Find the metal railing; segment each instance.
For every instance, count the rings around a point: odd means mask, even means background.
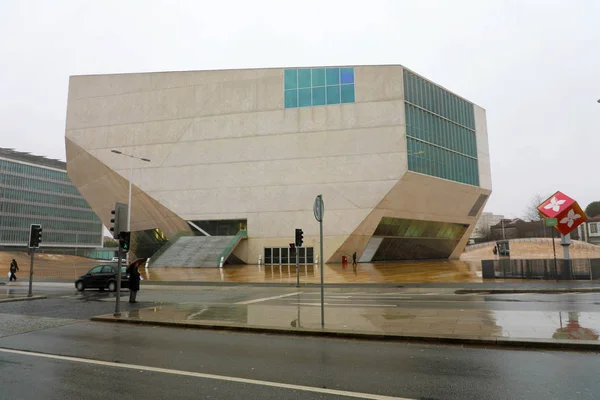
[[[223,251],[219,256],[216,261],[217,267],[221,267],[221,261],[223,258],[223,264],[227,259],[227,258],[231,253],[235,247],[243,238],[247,238],[248,236],[247,230],[243,229],[238,232]]]
[[[482,260],[482,275],[484,279],[532,279],[551,280],[555,279],[568,280],[591,280],[600,279],[600,259],[557,259],[555,264],[555,259],[520,259],[500,258],[492,260]]]

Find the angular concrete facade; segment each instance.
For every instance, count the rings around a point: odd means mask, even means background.
[[[466,228],[448,257],[455,258],[461,253],[491,191],[491,177],[485,111],[473,104],[479,185],[469,185],[409,171],[406,134],[404,68],[400,66],[353,66],[354,102],[343,104],[288,108],[284,102],[284,69],[264,69],[150,73],[89,76],[73,76],[70,80],[66,129],[67,164],[69,176],[106,226],[115,201],[127,202],[129,159],[112,153],[111,149],[150,158],[152,163],[134,162],[132,230],[160,229],[171,237],[180,231],[191,229],[185,221],[228,220],[247,220],[248,238],[234,252],[244,262],[254,263],[265,247],[285,247],[293,240],[294,228],[303,228],[305,237],[304,245],[318,249],[319,226],[313,217],[312,205],[316,194],[322,194],[325,202],[324,235],[324,257],[328,262],[337,262],[356,251],[363,261],[370,260],[365,251],[383,217],[457,224]]]

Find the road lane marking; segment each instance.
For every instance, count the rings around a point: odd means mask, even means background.
[[[339,390],[322,388],[300,385],[289,384],[269,381],[203,373],[138,365],[112,362],[74,357],[9,349],[4,348],[0,348],[0,352],[36,357],[89,364],[133,370],[154,372],[175,375],[200,378],[254,385],[288,389],[293,390],[358,398],[362,399],[383,400],[416,400],[405,398]]]
[[[342,306],[363,307],[398,307],[397,305],[383,304],[366,304],[344,303],[338,303],[340,304],[328,303],[327,302],[323,304],[325,305],[332,306]],[[313,306],[321,306],[321,303],[290,303],[294,305]]]
[[[295,293],[291,293],[282,295],[263,298],[252,300],[245,301],[234,303],[243,305],[246,304],[250,304],[262,302],[270,300],[278,299],[302,294],[304,292],[293,292]]]

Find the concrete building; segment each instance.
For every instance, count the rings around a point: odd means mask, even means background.
[[[589,218],[586,222],[580,225],[577,229],[578,235],[584,240],[591,244],[600,245],[600,215],[593,217]]]
[[[259,254],[268,262],[292,262],[287,249],[296,228],[303,228],[305,237],[302,258],[309,263],[318,248],[319,228],[312,211],[314,197],[322,193],[325,205],[324,230],[324,257],[327,262],[337,262],[356,251],[360,261],[459,257],[492,190],[485,110],[399,65],[384,66],[364,66],[169,72],[86,76],[74,76],[70,79],[66,128],[67,169],[70,177],[106,225],[115,201],[127,202],[130,159],[110,152],[114,149],[153,160],[149,163],[133,160],[132,230],[170,238],[171,244],[185,238],[187,248],[194,248],[189,235],[232,236],[246,227],[247,238],[234,242],[221,253],[247,263],[256,263]],[[201,265],[192,259],[181,260],[166,265]]]
[[[27,248],[31,224],[41,224],[43,229],[41,249],[48,248],[59,249],[91,248],[102,247],[103,242],[101,222],[67,176],[66,166],[64,162],[0,147],[0,248]]]
[[[473,231],[471,235],[471,239],[485,239],[489,240],[491,237],[491,227],[499,223],[504,219],[504,215],[497,215],[490,212],[483,212],[477,222]]]

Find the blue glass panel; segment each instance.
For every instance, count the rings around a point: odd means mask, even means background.
[[[298,92],[298,107],[303,107],[310,106],[312,105],[311,98],[311,89],[299,89]]]
[[[327,89],[327,104],[339,104],[340,102],[340,86],[338,85],[336,86],[329,86],[325,89]]]
[[[289,69],[285,70],[284,74],[285,80],[284,78],[285,83],[284,85],[286,90],[289,89],[296,89],[297,87],[297,70],[295,69]]]
[[[339,84],[339,68],[327,68],[326,71],[326,84],[329,85],[335,85]]]
[[[313,87],[312,90],[312,105],[314,106],[321,105],[325,105],[326,103],[326,91],[325,87]]]
[[[354,84],[349,84],[347,85],[341,85],[341,103],[353,103],[355,100],[354,88]]]
[[[313,87],[318,86],[325,86],[325,69],[323,68],[314,68],[316,69],[312,69],[312,85]]]
[[[297,90],[285,90],[285,108],[294,108],[298,106],[297,95]]]
[[[298,71],[298,88],[310,88],[311,86],[311,70],[309,69],[301,69],[299,70]]]
[[[352,68],[341,68],[340,71],[340,78],[341,84],[347,84],[354,83],[354,69]]]

